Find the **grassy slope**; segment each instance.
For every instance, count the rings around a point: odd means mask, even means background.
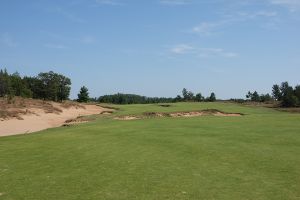
[[[121,106],[117,115],[141,113],[147,111],[157,111],[164,112],[198,110],[209,108],[215,108],[229,112],[241,112],[247,114],[242,117],[215,117],[211,116],[190,118],[159,118],[131,121],[121,121],[113,120],[111,116],[104,116],[93,122],[73,127],[57,128],[26,136],[0,137],[0,199],[50,199],[173,199],[268,199],[300,199],[300,115],[280,112],[264,108],[243,107],[232,104],[210,103],[180,103],[168,108],[163,108],[156,105],[143,105]]]

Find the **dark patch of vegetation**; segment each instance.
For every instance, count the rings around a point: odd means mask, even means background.
[[[132,94],[126,94],[116,93],[118,94],[110,95],[105,95],[98,98],[98,101],[101,103],[123,104],[141,104],[160,103],[169,103],[174,102],[174,99],[172,98],[164,98],[152,97],[148,97]]]
[[[171,107],[171,105],[169,104],[162,104],[158,106],[162,107]]]
[[[88,88],[84,86],[82,88],[81,86],[80,92],[79,92],[77,101],[80,102],[85,102],[85,103],[89,101],[90,99],[89,97]]]
[[[246,96],[247,100],[254,102],[269,102],[274,101],[274,98],[269,94],[258,94],[257,90],[256,92],[255,90],[253,93],[249,91],[247,95]]]
[[[99,114],[113,114],[115,112],[113,111],[103,111]]]
[[[280,102],[280,106],[283,107],[299,107],[300,105],[300,85],[298,85],[294,88],[290,86],[288,82],[282,82],[281,85],[275,84],[272,88],[272,96],[269,94],[263,94],[259,95],[256,91],[252,93],[251,94],[250,90],[246,96],[249,101],[256,102],[270,102],[275,101]]]
[[[276,110],[285,112],[294,113],[300,113],[300,107],[291,107],[289,108],[276,108]]]
[[[101,103],[124,104],[143,104],[164,103],[185,102],[212,102],[216,101],[216,97],[215,93],[211,93],[211,94],[208,98],[203,97],[201,93],[196,94],[194,97],[194,93],[184,88],[182,92],[183,97],[179,96],[178,94],[175,98],[157,97],[149,97],[132,94],[128,94],[116,93],[118,94],[100,96],[97,101]],[[159,105],[163,107],[164,107],[164,105]]]
[[[71,80],[67,77],[60,74],[55,73],[52,71],[44,73],[40,73],[36,76],[32,77],[24,76],[26,77],[21,77],[18,72],[12,73],[14,74],[9,74],[6,69],[2,70],[1,68],[0,73],[0,97],[8,97],[8,99],[12,99],[12,97],[17,96],[28,98],[42,99],[44,100],[61,101],[66,100],[69,98],[71,87]]]
[[[248,101],[244,99],[239,99],[231,98],[229,101],[237,103],[244,103]]]
[[[183,88],[182,93],[182,98],[179,94],[175,99],[179,100],[177,102],[183,101],[188,102],[186,101],[191,102],[215,102],[216,100],[216,96],[214,92],[211,93],[209,97],[205,98],[201,93],[197,93],[194,97],[194,93],[190,91],[189,91],[185,88]]]

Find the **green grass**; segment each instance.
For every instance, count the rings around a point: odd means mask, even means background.
[[[300,199],[300,114],[293,114],[281,112],[266,108],[249,107],[226,103],[179,103],[167,108],[154,105],[140,105],[118,106],[120,110],[111,116],[103,116],[92,122],[76,126],[51,129],[34,134],[5,137],[0,138],[0,199],[10,200],[28,199],[32,200],[75,199],[122,199],[126,200],[159,199],[211,199],[230,200],[253,199],[257,200]],[[211,116],[188,118],[155,118],[131,121],[122,121],[114,120],[113,116],[139,114],[152,111],[160,112],[191,111],[212,108],[228,112],[237,112],[246,114],[240,117],[217,117]]]

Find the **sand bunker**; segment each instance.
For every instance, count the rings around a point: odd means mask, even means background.
[[[46,109],[43,107],[29,105],[22,109],[18,108],[19,110],[15,111],[15,117],[11,116],[4,118],[0,118],[0,136],[4,136],[20,134],[30,133],[46,129],[55,127],[59,127],[65,124],[75,124],[89,121],[87,119],[82,117],[83,116],[93,115],[98,114],[105,113],[107,114],[112,112],[112,109],[105,108],[95,105],[88,105],[78,104],[70,105],[62,104],[51,102],[47,102],[46,106],[52,109]],[[13,109],[9,109],[8,108],[9,112]]]
[[[146,112],[139,116],[122,116],[114,118],[114,119],[121,120],[135,120],[153,117],[188,117],[207,116],[213,116],[230,117],[234,117],[241,116],[244,114],[238,113],[228,113],[213,109],[209,109],[207,110],[198,111],[180,112],[168,113],[150,112]]]

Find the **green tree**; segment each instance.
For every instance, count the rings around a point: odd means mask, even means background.
[[[182,93],[183,99],[186,100],[188,99],[188,92],[186,88],[183,88]]]
[[[11,75],[9,75],[6,70],[0,70],[0,96],[7,96],[5,95],[13,96],[13,95],[25,97],[30,97],[47,100],[60,101],[68,99],[70,93],[71,85],[71,80],[67,77],[60,74],[55,73],[52,71],[38,74],[38,76],[34,77],[21,77],[17,71]]]
[[[191,101],[192,100],[194,99],[194,93],[190,91],[187,93],[187,100]]]
[[[273,84],[272,90],[272,94],[275,99],[275,100],[280,101],[282,98],[282,94],[280,88],[280,86],[276,84],[274,86]]]
[[[178,95],[174,98],[174,102],[181,102],[182,101],[182,97],[179,95]]]
[[[259,96],[261,102],[269,102],[273,100],[272,96],[269,94],[261,94],[260,97]]]
[[[282,97],[281,105],[284,107],[294,107],[298,105],[299,104],[299,100],[296,95],[296,89],[298,88],[293,89],[293,87],[289,86],[288,82],[282,82],[280,88],[281,93]]]
[[[70,78],[66,77],[62,75],[58,75],[58,90],[57,92],[58,100],[61,101],[68,99],[70,94],[71,86],[71,82]]]
[[[260,102],[260,97],[257,91],[255,91],[252,93],[249,91],[246,96],[247,99],[251,99],[249,100],[255,102]]]
[[[282,82],[280,88],[281,93],[282,97],[286,95],[288,95],[286,94],[291,91],[289,91],[290,89],[290,87],[288,82]]]
[[[44,99],[43,90],[44,89],[43,86],[42,81],[36,77],[29,77],[25,76],[23,79],[24,83],[28,89],[28,90],[32,92],[31,97],[37,99]]]
[[[6,84],[4,76],[4,73],[2,69],[0,71],[0,97],[4,97],[6,93]]]
[[[35,80],[34,79],[36,92],[38,93],[37,96],[44,99],[56,101],[62,101],[68,99],[70,92],[71,86],[70,88],[71,83],[70,79],[60,74],[55,73],[52,71],[44,73],[40,73],[37,77],[37,80]]]
[[[295,88],[295,95],[298,99],[300,102],[300,85],[297,85]]]
[[[195,99],[195,101],[199,102],[204,101],[204,98],[201,93],[197,93],[199,94],[196,94]]]
[[[286,89],[285,87],[285,92],[282,99],[282,106],[285,107],[296,107],[298,105],[299,101],[297,97],[295,96],[294,91],[292,87],[287,87]]]
[[[84,86],[83,87],[82,86],[78,95],[78,100],[76,101],[81,102],[88,102],[89,98],[88,88]],[[119,100],[121,99],[118,99],[118,102],[115,103],[120,103]]]
[[[253,95],[252,93],[252,97],[251,101],[258,102],[260,102],[260,97],[257,91],[254,91]]]
[[[3,97],[8,95],[11,96],[13,95],[13,91],[11,85],[11,80],[9,74],[8,74],[6,69],[3,70],[5,71],[1,70],[0,71],[0,97]]]
[[[251,100],[253,96],[253,95],[249,90],[247,94],[246,93],[246,98]]]
[[[10,76],[12,89],[14,95],[17,96],[26,97],[28,98],[32,96],[32,93],[25,83],[25,82],[20,76],[18,72],[15,72]]]
[[[208,98],[210,102],[212,102],[216,101],[216,97],[215,93],[212,92],[209,98]]]

